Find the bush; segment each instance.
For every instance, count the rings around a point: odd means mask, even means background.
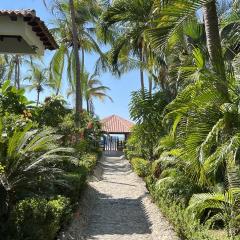
[[[12,86],[10,81],[6,81],[2,86],[0,89],[0,114],[3,115],[6,113],[21,114],[22,114],[25,109],[26,111],[27,106],[30,103],[24,95],[25,92],[24,89],[22,89],[18,90],[16,87]]]
[[[80,158],[85,154],[88,152],[89,142],[87,140],[83,139],[79,141],[74,145],[74,149],[75,148],[79,158]]]
[[[138,176],[143,177],[147,177],[150,173],[150,162],[141,158],[133,158],[131,161],[132,166],[134,171],[136,172]]]
[[[84,187],[86,182],[87,175],[92,171],[96,164],[97,160],[97,154],[84,154],[79,161],[78,165],[75,164],[68,161],[66,161],[62,162],[62,166],[60,167],[66,172],[61,177],[60,182],[64,182],[64,184],[57,184],[56,189],[56,193],[68,197],[71,201],[72,204],[76,204],[80,196],[81,191]]]
[[[82,158],[81,162],[80,162],[82,166],[86,167],[87,171],[90,172],[92,171],[95,166],[97,162],[97,154],[85,154]]]
[[[68,187],[60,185],[58,188],[58,194],[61,194],[69,198],[70,199],[72,204],[76,204],[79,199],[81,192],[85,185],[86,181],[87,174],[87,170],[86,169],[82,167],[80,168],[78,167],[74,172],[70,172],[63,175],[62,180],[66,182],[67,186]]]
[[[160,160],[156,160],[152,162],[151,165],[151,175],[156,179],[158,179],[160,177],[162,170],[161,164]]]
[[[207,237],[207,235],[205,229],[203,231],[203,227],[190,216],[188,215],[187,214],[183,205],[183,204],[175,202],[172,198],[168,198],[169,194],[167,191],[167,185],[164,185],[164,187],[160,188],[156,186],[156,182],[154,181],[150,181],[153,179],[149,176],[147,179],[147,186],[151,194],[151,195],[163,213],[171,223],[174,227],[175,230],[182,239],[191,240],[214,240],[212,239]]]
[[[43,125],[53,127],[58,127],[60,123],[62,123],[64,118],[70,111],[65,107],[66,103],[62,97],[58,96],[54,96],[50,97],[47,97],[44,102],[44,103],[41,107],[37,108],[36,109],[36,115],[35,117],[37,122],[41,125]]]
[[[70,218],[70,203],[68,199],[59,195],[57,198],[49,201],[45,199],[41,198],[31,198],[20,201],[15,207],[11,215],[10,231],[12,235],[10,239],[23,240],[51,240],[55,239],[57,233],[60,229],[61,224],[66,220]]]
[[[186,210],[186,202],[190,195],[191,195],[194,188],[189,186],[187,183],[187,179],[182,179],[180,177],[171,182],[170,177],[167,178],[161,182],[156,182],[151,175],[146,178],[147,187],[149,190],[151,195],[163,213],[171,223],[173,225],[175,230],[182,239],[191,240],[217,240],[218,238],[213,236],[215,234],[210,235],[208,229],[202,225],[201,225],[199,221],[195,220],[193,216],[189,214]]]
[[[187,207],[187,205],[191,197],[194,193],[198,193],[200,190],[198,186],[193,184],[194,183],[190,183],[188,178],[184,176],[178,175],[180,176],[172,177],[168,177],[161,179],[156,182],[155,189],[156,193],[167,199],[169,199],[173,202],[180,203],[184,206]]]

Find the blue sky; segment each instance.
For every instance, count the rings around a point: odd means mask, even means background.
[[[94,103],[95,107],[96,114],[101,118],[105,117],[112,114],[116,114],[121,116],[129,120],[128,104],[130,100],[130,93],[135,90],[139,89],[140,84],[138,71],[133,71],[124,75],[120,78],[116,78],[109,73],[102,74],[99,78],[103,84],[110,87],[109,95],[111,96],[114,102],[113,103],[108,100],[103,103],[97,101]],[[45,7],[42,0],[0,0],[0,9],[35,9],[39,17],[49,26],[53,17],[49,11]],[[87,71],[92,72],[94,67],[97,56],[93,54],[86,56],[86,65]],[[48,51],[46,51],[44,59],[47,65],[51,57],[52,53]],[[34,99],[36,94],[33,92],[28,94],[28,98]],[[47,95],[51,93],[48,91],[44,91],[46,92],[42,95],[42,99]],[[66,86],[63,90],[63,93],[68,90]],[[69,99],[69,104],[71,104],[73,100]]]

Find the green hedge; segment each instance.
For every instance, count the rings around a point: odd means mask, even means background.
[[[59,184],[55,187],[57,187],[56,195],[57,194],[63,195],[67,197],[71,200],[71,203],[76,205],[81,193],[82,189],[85,187],[87,175],[91,173],[97,162],[98,157],[97,154],[84,154],[80,160],[78,165],[70,163],[64,163],[62,168],[66,171],[63,175],[60,180],[66,184]]]
[[[0,234],[0,239],[9,240],[54,240],[63,225],[69,222],[73,211],[77,205],[81,194],[81,192],[85,185],[87,176],[92,171],[96,164],[98,156],[98,154],[83,154],[78,163],[63,160],[61,168],[65,171],[55,179],[56,181],[48,186],[39,184],[40,190],[36,191],[35,195],[43,197],[32,197],[34,193],[31,193],[27,196],[32,196],[26,198],[27,194],[22,194],[20,200],[16,204],[11,211],[10,216],[6,222],[4,222],[4,228]],[[2,171],[2,167],[0,165],[0,171]]]
[[[149,175],[150,173],[150,162],[141,158],[133,158],[130,162],[132,166],[134,171],[138,174],[137,175],[141,177],[145,177]]]
[[[161,187],[156,187],[156,183],[149,178],[146,179],[148,189],[149,189],[151,195],[162,212],[173,225],[175,230],[182,239],[189,240],[217,240],[216,238],[209,236],[207,229],[203,226],[185,211],[185,198],[181,201],[178,196],[170,190],[172,187],[169,182]],[[173,189],[177,189],[175,187],[182,184],[178,182],[177,184],[173,183]],[[178,191],[182,191],[179,188]]]
[[[70,219],[71,213],[70,200],[62,196],[58,196],[56,199],[48,200],[41,198],[31,198],[20,201],[15,207],[12,212],[10,220],[11,221],[9,229],[11,235],[9,239],[14,240],[54,240],[58,231],[60,230],[60,226],[66,221]]]
[[[82,158],[80,162],[81,165],[85,167],[86,167],[87,170],[90,174],[94,168],[95,167],[97,162],[98,157],[97,155],[99,154],[91,154],[87,153],[89,154],[85,154]]]
[[[160,172],[161,168],[159,161],[151,162],[145,160],[140,158],[134,158],[129,162],[131,162],[133,169],[139,176],[144,177],[145,182],[148,189],[152,197],[161,210],[162,213],[164,214],[174,227],[180,238],[187,240],[219,240],[219,236],[215,233],[219,233],[216,231],[210,231],[198,221],[195,220],[186,210],[187,205],[190,198],[194,193],[199,191],[196,185],[192,184],[190,186],[188,179],[178,173],[168,173],[165,171]],[[228,240],[228,238],[221,235],[221,240]],[[158,179],[162,177],[165,179]]]

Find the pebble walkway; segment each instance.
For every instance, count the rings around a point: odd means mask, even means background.
[[[103,156],[95,171],[94,178],[89,181],[89,185],[83,194],[79,208],[74,217],[74,219],[67,230],[60,235],[59,240],[179,240],[171,226],[161,213],[155,204],[152,202],[144,183],[142,179],[137,176],[131,169],[129,162],[120,154],[113,153],[108,153]]]

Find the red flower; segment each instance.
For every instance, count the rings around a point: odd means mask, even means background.
[[[93,127],[93,122],[89,122],[87,126],[87,129],[92,129]]]

